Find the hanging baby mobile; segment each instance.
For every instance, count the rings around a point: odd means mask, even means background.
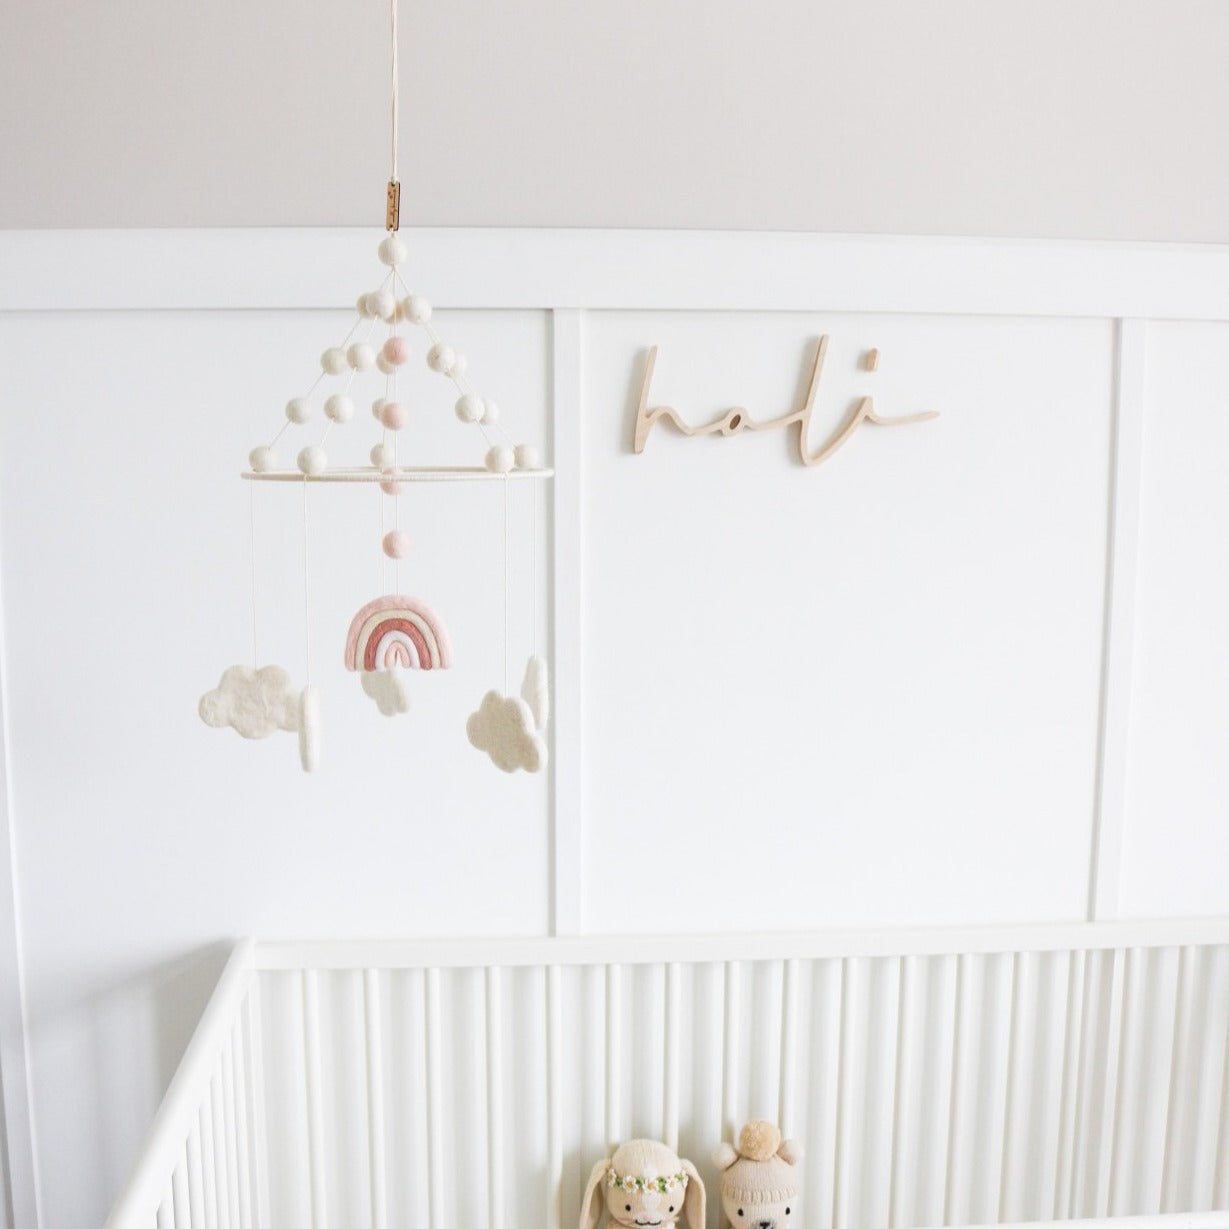
[[[199,703],[200,718],[214,728],[230,727],[244,737],[259,739],[279,731],[297,733],[302,768],[313,772],[320,760],[321,717],[310,652],[309,488],[318,483],[378,484],[381,492],[381,545],[399,588],[401,563],[410,553],[411,539],[400,523],[399,500],[410,483],[447,481],[503,483],[504,690],[489,689],[465,726],[469,742],[505,772],[541,770],[545,763],[549,688],[546,665],[535,648],[527,663],[519,696],[507,693],[509,578],[508,555],[509,484],[515,479],[542,479],[552,476],[531,445],[513,442],[504,430],[497,402],[477,393],[467,378],[467,359],[434,330],[431,304],[405,282],[408,248],[399,235],[400,188],[397,171],[397,0],[391,0],[392,90],[391,170],[386,199],[385,224],[388,235],[378,244],[378,259],[386,270],[377,288],[358,297],[356,317],[347,335],[320,354],[319,371],[307,391],[288,400],[281,430],[249,453],[248,481],[298,484],[302,491],[304,583],[304,614],[308,643],[304,686],[299,690],[282,667],[256,661],[256,523],[254,502],[250,505],[253,665],[231,665]],[[346,669],[358,674],[362,689],[382,715],[396,717],[410,708],[409,673],[444,670],[453,664],[453,649],[442,617],[421,597],[386,591],[360,605],[339,645]],[[483,451],[480,463],[468,468],[408,464],[410,412],[398,395],[398,372],[417,356],[455,388],[455,416],[473,432]],[[326,448],[333,430],[345,429],[354,417],[361,383],[375,384],[378,394],[370,404],[378,435],[370,453],[370,466],[333,467]],[[282,438],[294,427],[310,430],[319,410],[325,420],[321,432],[297,451],[295,468],[281,467]],[[410,335],[417,330],[426,340],[417,353]]]

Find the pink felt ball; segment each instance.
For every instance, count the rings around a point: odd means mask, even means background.
[[[405,338],[397,336],[387,338],[382,348],[382,353],[386,361],[393,366],[399,366],[407,362],[410,356],[410,349],[409,344]]]
[[[395,496],[402,494],[406,489],[408,484],[404,481],[396,480],[398,471],[387,468],[384,472],[384,478],[380,483],[380,488],[386,495]]]
[[[391,430],[401,430],[408,424],[408,411],[402,403],[395,401],[390,401],[383,405],[380,412],[380,420],[385,427]]]
[[[389,557],[395,559],[403,558],[408,554],[410,547],[409,535],[403,530],[394,530],[385,535],[382,543],[384,552]]]

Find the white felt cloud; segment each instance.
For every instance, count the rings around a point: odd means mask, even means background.
[[[396,668],[374,671],[363,671],[360,675],[362,687],[365,693],[375,701],[381,713],[386,716],[393,716],[408,711],[410,704],[409,693],[404,671]]]
[[[321,744],[320,704],[318,688],[310,683],[301,693],[300,702],[299,743],[301,765],[305,772],[314,772],[319,763]]]
[[[528,659],[521,689],[521,697],[529,707],[538,731],[544,730],[549,717],[549,682],[546,662],[540,656],[534,655]]]
[[[229,668],[222,674],[218,687],[202,696],[198,708],[202,721],[214,728],[232,727],[244,738],[255,739],[264,738],[278,730],[297,731],[300,725],[300,701],[285,670],[273,665],[258,668],[238,665]]]
[[[485,694],[479,709],[469,717],[466,728],[469,740],[474,747],[487,753],[494,764],[502,770],[510,773],[520,769],[530,772],[539,772],[546,763],[547,751],[545,743],[536,731],[533,714],[525,701],[518,697],[506,697],[493,690]]]

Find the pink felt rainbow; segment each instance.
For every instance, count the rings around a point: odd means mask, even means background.
[[[451,651],[446,631],[435,613],[418,599],[401,595],[394,595],[373,600],[358,611],[351,623],[346,642],[345,663],[348,670],[374,671],[398,666],[414,669],[448,668],[451,664]]]

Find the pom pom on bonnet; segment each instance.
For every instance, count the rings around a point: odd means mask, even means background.
[[[784,1202],[796,1198],[799,1187],[796,1165],[802,1150],[792,1141],[783,1141],[780,1131],[774,1124],[761,1120],[746,1123],[740,1134],[737,1149],[724,1142],[713,1155],[714,1164],[722,1171],[721,1189],[724,1196],[751,1204]]]

